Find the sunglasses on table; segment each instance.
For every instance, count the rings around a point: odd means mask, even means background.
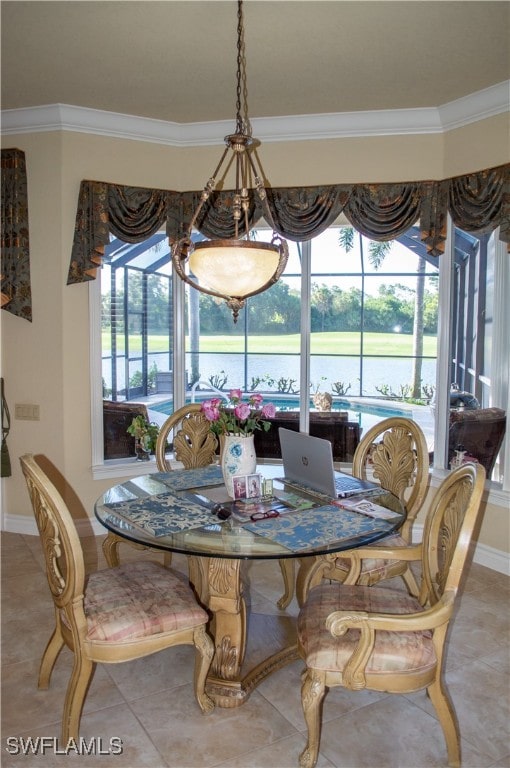
[[[251,515],[250,519],[255,522],[270,518],[275,518],[279,516],[279,512],[276,510],[270,510],[266,511],[257,512]]]
[[[221,504],[216,504],[211,508],[211,512],[221,520],[225,520],[230,518],[232,514],[231,509]],[[276,510],[270,510],[266,511],[262,511],[251,514],[250,519],[255,522],[270,518],[275,518],[279,516],[279,512]]]
[[[231,517],[232,513],[230,509],[221,504],[215,504],[211,509],[212,514],[216,515],[220,520],[225,520]]]

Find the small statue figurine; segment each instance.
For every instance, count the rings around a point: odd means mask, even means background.
[[[314,405],[317,410],[322,411],[331,411],[333,399],[331,394],[328,392],[321,393],[317,392],[312,399]]]
[[[450,463],[451,470],[460,467],[466,460],[466,455],[467,453],[462,445],[458,445],[455,451],[455,454]]]

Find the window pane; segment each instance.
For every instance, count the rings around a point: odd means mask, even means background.
[[[232,388],[240,388],[244,390],[275,391],[278,387],[297,391],[299,378],[300,328],[301,301],[300,296],[300,266],[301,262],[298,244],[289,242],[289,258],[284,276],[268,290],[247,300],[245,308],[240,312],[237,324],[233,323],[232,314],[224,302],[198,292],[191,288],[187,289],[187,310],[186,365],[191,385],[201,381],[200,389],[211,386],[226,391]],[[256,230],[255,238],[265,242],[271,241],[272,232],[268,230]],[[285,365],[282,371],[282,358],[285,358]]]
[[[114,238],[106,249],[104,265],[100,272],[102,305],[101,328],[103,398],[119,401],[128,400],[143,402],[160,388],[171,396],[171,373],[173,366],[172,291],[172,281],[169,249],[166,235],[159,233],[141,243],[129,244]]]
[[[436,335],[437,331],[437,266],[427,263],[425,250],[417,241],[415,227],[401,239],[387,243],[378,243],[369,240],[351,228],[331,228],[312,242],[311,273],[312,286],[311,303],[311,362],[312,386],[341,395],[425,399],[430,399],[435,383]]]

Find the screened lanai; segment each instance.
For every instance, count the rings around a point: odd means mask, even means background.
[[[131,400],[158,394],[172,395],[174,362],[172,271],[168,239],[164,233],[157,233],[140,243],[126,243],[115,237],[107,247],[102,277],[102,357],[103,397],[114,400]],[[454,287],[456,318],[452,343],[451,380],[463,389],[473,392],[482,403],[484,396],[483,392],[485,335],[491,331],[486,317],[487,305],[487,284],[491,284],[491,265],[487,258],[488,236],[475,237],[456,228],[455,233],[455,256]],[[437,258],[428,254],[416,225],[395,240],[433,267],[437,268]],[[475,354],[465,338],[472,339],[477,314],[486,318],[478,333]],[[191,338],[189,352],[192,356],[198,346],[198,339]],[[195,307],[200,296],[191,290],[190,304]],[[186,374],[187,388],[195,383],[191,372]],[[473,295],[477,297],[476,311],[471,307]],[[218,359],[217,371],[222,370],[221,359]],[[297,254],[301,260],[301,251],[298,244]],[[398,282],[398,274],[390,278]],[[364,391],[360,381],[360,394]],[[244,367],[240,358],[240,370]]]

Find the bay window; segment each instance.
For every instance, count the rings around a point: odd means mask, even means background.
[[[281,280],[269,290],[249,299],[235,326],[227,307],[171,278],[167,242],[161,241],[161,253],[140,250],[133,257],[133,246],[120,246],[101,276],[105,314],[110,306],[110,328],[101,334],[103,390],[108,397],[142,400],[161,417],[188,401],[237,387],[249,391],[260,391],[283,408],[300,408],[300,427],[307,430],[311,396],[317,391],[329,391],[340,408],[349,408],[366,428],[385,416],[384,405],[422,421],[437,468],[447,467],[447,451],[450,385],[454,382],[477,396],[482,406],[508,404],[508,351],[503,352],[503,324],[508,322],[508,303],[500,289],[509,278],[504,246],[495,236],[478,238],[456,229],[443,257],[429,257],[421,243],[417,226],[392,242],[374,243],[349,227],[332,226],[313,240],[290,243],[289,263]],[[95,468],[112,472],[100,457],[100,428],[95,429]],[[507,451],[502,451],[493,479],[508,478],[503,466]],[[114,273],[124,273],[114,302]],[[271,233],[259,227],[255,235],[260,239],[269,238]],[[99,428],[101,411],[95,404],[95,421]],[[93,282],[90,293],[99,294]],[[96,359],[93,376],[100,370]]]

